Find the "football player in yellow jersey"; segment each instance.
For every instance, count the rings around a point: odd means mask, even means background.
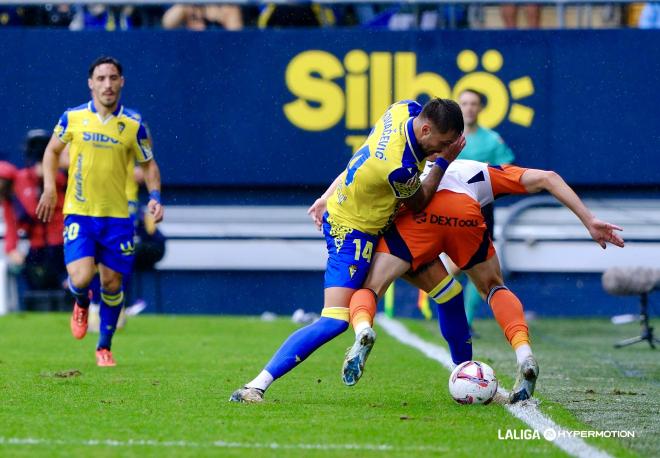
[[[310,208],[308,212],[326,237],[328,256],[324,286],[324,308],[318,321],[295,332],[287,339],[257,377],[232,394],[229,401],[242,402],[260,402],[269,386],[304,360],[319,347],[345,331],[349,322],[349,306],[353,293],[360,288],[368,272],[372,253],[379,235],[392,221],[399,207],[403,204],[414,211],[422,210],[433,196],[443,174],[465,145],[462,112],[454,101],[433,98],[423,106],[414,101],[403,101],[393,104],[377,122],[364,144],[349,161],[346,170],[339,175],[325,193]],[[425,158],[431,155],[438,155],[435,165],[422,184],[419,172],[424,168]],[[376,335],[372,333],[365,337],[372,345]]]
[[[160,172],[152,154],[150,141],[140,115],[120,105],[120,96],[124,83],[121,64],[113,57],[101,57],[93,62],[89,69],[88,85],[93,99],[86,104],[68,110],[62,115],[44,154],[44,190],[37,209],[37,216],[46,222],[52,218],[56,202],[55,176],[59,157],[68,144],[70,153],[69,179],[63,212],[65,216],[65,260],[69,277],[69,287],[76,299],[71,320],[71,331],[75,338],[81,339],[86,335],[89,303],[88,288],[98,266],[101,282],[101,332],[96,351],[97,366],[115,366],[115,361],[110,350],[112,338],[123,303],[122,276],[130,272],[134,256],[133,225],[129,217],[127,196],[125,191],[128,163],[136,158],[143,168],[150,198],[147,208],[157,221],[162,220],[164,212],[160,197]]]

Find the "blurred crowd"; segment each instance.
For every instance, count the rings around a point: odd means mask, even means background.
[[[281,4],[255,4],[249,5],[215,4],[195,5],[191,4],[157,5],[122,5],[84,4],[59,5],[49,4],[30,6],[0,6],[0,27],[55,27],[73,30],[102,30],[113,31],[146,28],[185,29],[198,31],[212,29],[240,30],[244,28],[293,27],[353,27],[386,28],[392,30],[454,28],[549,28],[560,26],[553,3],[547,5],[531,4],[518,6],[513,4],[487,7],[481,4],[408,4],[404,3],[370,4],[363,3],[334,5],[311,3]],[[597,7],[575,5],[569,8],[589,8],[585,11],[577,10],[562,23],[569,27],[625,27],[660,28],[660,3],[605,4]]]

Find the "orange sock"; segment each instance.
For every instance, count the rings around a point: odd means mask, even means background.
[[[523,306],[519,299],[509,290],[505,288],[500,288],[490,292],[488,300],[496,320],[505,334],[505,336],[514,349],[523,344],[529,344],[529,333],[527,324],[524,315]]]
[[[349,307],[350,313],[350,321],[355,330],[357,324],[364,322],[368,322],[372,327],[377,308],[376,294],[371,289],[361,289],[356,291],[355,291],[351,298]]]

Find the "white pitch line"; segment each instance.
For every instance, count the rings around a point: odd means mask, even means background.
[[[611,458],[610,455],[588,444],[579,437],[570,436],[568,431],[563,428],[541,412],[536,405],[530,403],[505,404],[506,409],[532,428],[540,433],[542,438],[545,430],[553,430],[557,433],[557,437],[552,443],[571,455],[580,458]],[[425,341],[411,332],[399,321],[389,318],[383,314],[377,316],[378,325],[391,336],[403,343],[420,351],[429,358],[438,361],[450,371],[454,366],[449,353],[444,347]],[[507,398],[509,393],[501,387],[497,390]]]
[[[153,447],[168,448],[172,447],[181,448],[213,448],[246,449],[295,450],[348,451],[398,452],[400,453],[421,452],[448,453],[449,447],[429,446],[398,446],[387,444],[325,444],[303,443],[294,444],[280,443],[252,443],[217,440],[212,442],[198,442],[179,440],[162,441],[149,439],[132,439],[124,440],[106,439],[68,440],[60,439],[0,437],[0,445],[19,446],[87,446],[94,447],[98,446],[121,447]]]

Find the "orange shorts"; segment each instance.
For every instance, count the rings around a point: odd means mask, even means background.
[[[413,271],[437,258],[444,251],[460,269],[465,270],[492,257],[495,252],[479,203],[468,195],[446,190],[442,190],[436,193],[425,210],[416,214],[406,210],[399,214],[391,227],[383,234],[376,248],[376,252],[386,252],[411,263]]]

